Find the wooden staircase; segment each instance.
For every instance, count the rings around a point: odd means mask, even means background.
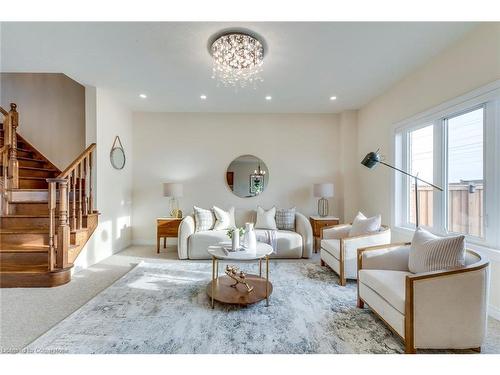
[[[9,112],[0,107],[0,287],[51,287],[61,285],[70,281],[72,264],[98,225],[98,213],[93,208],[92,175],[92,162],[96,144],[91,145],[62,172],[55,166],[34,147],[17,133],[19,118],[16,105],[12,103]]]

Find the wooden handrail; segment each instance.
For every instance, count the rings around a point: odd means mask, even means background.
[[[59,174],[57,178],[61,179],[62,178],[66,178],[70,175],[72,171],[76,169],[79,164],[90,154],[94,151],[96,147],[96,143],[92,143],[91,145],[87,147],[87,149],[82,152],[66,169]]]
[[[7,111],[0,106],[0,114],[1,112],[4,116],[8,116],[9,112],[8,114],[8,111]]]

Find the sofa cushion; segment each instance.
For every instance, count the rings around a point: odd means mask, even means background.
[[[188,241],[188,257],[191,259],[206,259],[210,258],[208,251],[208,247],[219,244],[221,242],[226,241],[230,241],[226,233],[226,230],[214,231],[216,230],[209,230],[207,231],[199,231],[189,236]]]
[[[235,210],[233,206],[227,211],[224,210],[214,205],[212,209],[215,216],[216,220],[215,224],[213,228],[215,230],[227,230],[235,227],[235,216],[234,214]]]
[[[194,212],[195,226],[195,231],[205,231],[213,229],[215,222],[215,217],[212,211],[195,206],[193,208]]]
[[[294,231],[295,229],[295,219],[296,209],[294,206],[293,208],[285,209],[280,209],[276,211],[276,217],[275,215],[276,224],[277,228],[281,230],[287,230]]]
[[[366,216],[359,211],[353,222],[350,230],[349,237],[352,237],[362,235],[379,231],[381,226],[381,216],[380,214],[370,218],[366,218]]]
[[[389,303],[393,307],[403,314],[405,313],[405,291],[406,275],[412,275],[412,273],[403,271],[363,269],[359,271],[359,281],[367,286],[374,291]]]
[[[276,233],[277,250],[270,256],[280,258],[302,258],[302,236],[294,231],[287,231],[279,230]],[[259,229],[255,230],[257,237],[264,235],[265,230]]]
[[[411,272],[415,273],[419,273],[440,270],[459,268],[465,266],[465,238],[463,235],[450,237],[439,237],[419,227],[415,232],[412,241],[409,254],[409,260],[408,267]]]
[[[266,210],[259,206],[257,208],[257,214],[255,226],[256,229],[265,229],[274,230],[278,229],[276,225],[275,217],[276,213],[276,207],[272,207],[272,208],[266,211]]]
[[[325,240],[321,240],[321,249],[322,249],[329,253],[333,256],[338,260],[340,259],[340,240],[336,239],[329,239]]]

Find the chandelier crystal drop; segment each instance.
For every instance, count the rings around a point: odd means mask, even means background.
[[[212,78],[216,80],[225,87],[242,87],[252,86],[255,88],[257,83],[264,81],[260,76],[262,69],[264,50],[262,43],[257,39],[247,34],[239,33],[231,33],[220,36],[212,43],[211,52],[213,59],[213,71]]]

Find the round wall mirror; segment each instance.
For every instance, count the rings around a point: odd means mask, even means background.
[[[226,182],[231,191],[240,198],[254,197],[260,195],[266,189],[269,179],[269,172],[265,163],[260,159],[252,155],[242,155],[233,160],[226,170]]]
[[[114,168],[119,170],[124,168],[126,160],[124,150],[119,137],[117,136],[113,144],[112,148],[110,152],[110,159],[111,163]]]

